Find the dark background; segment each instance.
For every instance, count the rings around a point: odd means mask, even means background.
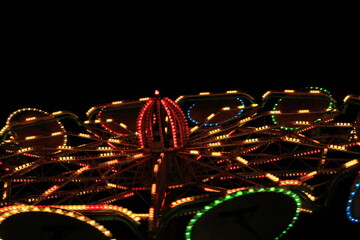
[[[296,89],[308,86],[318,86],[327,88],[341,101],[346,94],[360,94],[358,88],[360,55],[359,10],[352,0],[335,3],[328,1],[199,1],[141,2],[124,0],[112,1],[77,1],[4,1],[0,7],[0,24],[1,36],[0,57],[2,61],[0,75],[2,99],[0,106],[2,114],[16,107],[37,105],[50,109],[72,109],[83,112],[95,104],[152,95],[155,89],[160,89],[163,95],[172,97],[204,91],[221,92],[234,89],[242,90],[258,98],[268,90]]]
[[[235,89],[246,92],[260,100],[262,94],[269,90],[297,89],[309,86],[328,88],[340,103],[347,94],[360,95],[359,87],[360,39],[359,8],[355,1],[245,1],[153,1],[145,2],[124,0],[110,1],[53,1],[4,1],[0,3],[0,97],[0,125],[4,124],[7,116],[17,109],[24,107],[36,107],[47,111],[70,110],[82,117],[91,106],[123,99],[135,99],[153,95],[154,89],[160,89],[163,95],[175,98],[180,95],[197,93],[201,91],[222,92]],[[346,195],[339,204],[299,223],[301,227],[295,229],[291,239],[316,238],[311,236],[325,236],[329,239],[338,239],[339,234],[347,232],[347,239],[360,239],[358,225],[347,223],[342,209],[334,212],[346,199]],[[343,195],[348,192],[350,182],[344,185]]]

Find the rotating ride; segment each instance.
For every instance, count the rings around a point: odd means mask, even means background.
[[[249,94],[237,91],[214,94],[205,92],[198,95],[181,96],[176,101],[160,96],[157,90],[155,96],[134,101],[119,101],[93,107],[87,112],[87,119],[83,121],[73,113],[62,111],[51,113],[32,108],[21,109],[11,114],[1,132],[0,179],[1,188],[0,203],[0,239],[23,239],[24,234],[39,239],[81,239],[78,232],[87,232],[86,239],[141,239],[224,240],[280,239],[302,215],[311,213],[327,203],[337,182],[346,176],[356,176],[360,167],[359,113],[360,97],[349,94],[340,105],[327,90],[313,87],[300,90],[270,91],[264,94],[260,104]],[[350,221],[356,222],[360,221],[360,181],[357,177],[350,193],[346,213]],[[20,224],[25,220],[32,223],[26,228]],[[16,230],[24,227],[22,233]]]

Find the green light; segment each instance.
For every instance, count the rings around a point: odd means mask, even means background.
[[[241,191],[237,192],[236,191],[235,196],[242,196],[243,194],[243,192]]]
[[[299,196],[295,193],[290,190],[285,189],[281,187],[270,187],[268,188],[253,188],[241,191],[236,192],[225,196],[204,207],[204,209],[194,215],[194,216],[190,221],[187,227],[186,228],[185,236],[186,240],[191,240],[191,233],[198,220],[207,212],[218,205],[222,203],[230,200],[234,198],[239,197],[243,195],[252,194],[260,192],[273,192],[283,194],[293,198],[297,206],[297,207],[301,207],[302,203],[302,202]],[[293,227],[296,220],[298,220],[298,217],[300,213],[300,209],[297,209],[293,218],[291,222],[281,234],[274,239],[277,240],[289,231],[289,229]]]
[[[323,92],[332,97],[331,92],[326,89],[319,87],[305,87],[304,89],[314,90],[318,90]],[[288,130],[292,131],[293,130],[299,129],[299,127],[290,127],[280,126],[280,129],[288,131]],[[282,98],[278,100],[278,101],[274,106],[272,110],[275,112],[279,104],[283,99]],[[329,105],[328,105],[327,109],[331,109],[335,107],[335,105],[333,101],[330,101]],[[278,125],[279,123],[276,121],[275,116],[275,115],[271,115],[271,120],[272,120],[274,124]],[[321,121],[321,119],[319,118],[314,121],[315,122]]]
[[[230,195],[226,195],[225,198],[226,199],[232,199],[234,197]]]

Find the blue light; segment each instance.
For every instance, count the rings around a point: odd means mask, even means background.
[[[354,199],[356,195],[359,191],[360,187],[360,183],[358,182],[352,187],[354,188],[350,194],[349,193],[349,198],[347,202],[346,210],[346,214],[349,221],[358,223],[360,220],[355,218],[354,217],[352,214],[352,208],[354,203]]]
[[[243,113],[244,109],[240,109],[238,113],[234,116],[224,121],[216,123],[207,123],[203,125],[205,126],[217,126],[234,119],[241,115]],[[187,116],[190,121],[197,125],[202,124],[192,118],[191,114],[191,110],[197,105],[194,103],[189,108],[187,112]],[[242,107],[246,106],[245,105],[244,101],[240,98],[236,98],[241,104]]]

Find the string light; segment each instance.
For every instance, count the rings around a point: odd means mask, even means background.
[[[0,215],[0,224],[5,220],[10,217],[14,215],[23,213],[32,212],[38,212],[51,213],[65,216],[73,218],[86,223],[101,232],[104,236],[108,237],[112,237],[112,233],[102,225],[91,219],[77,212],[63,209],[61,208],[56,208],[47,206],[45,207],[40,206],[22,205],[18,205],[14,206],[7,207],[0,209],[1,214]]]
[[[217,122],[213,123],[208,123],[210,120],[214,118],[217,114],[216,113],[212,113],[206,118],[207,122],[202,125],[209,127],[207,126],[217,126],[229,121],[230,121],[238,117],[243,113],[245,106],[244,100],[240,98],[236,98],[236,100],[242,105],[238,106],[238,112],[232,117],[224,121]],[[196,104],[192,104],[189,108],[187,112],[187,118],[192,122],[197,125],[200,125],[200,122],[197,121],[193,118],[191,113],[194,108],[195,106],[196,108]],[[219,110],[221,111],[227,111],[231,109],[230,107],[224,107]]]
[[[157,231],[159,219],[168,209],[216,195],[228,194],[206,207],[192,219],[198,219],[211,209],[226,201],[243,195],[264,192],[274,192],[291,196],[295,202],[301,201],[298,195],[286,189],[305,189],[299,193],[304,200],[315,201],[325,194],[315,187],[328,182],[331,176],[341,171],[350,172],[359,166],[359,159],[347,159],[356,154],[360,145],[357,139],[357,122],[337,122],[335,104],[330,94],[323,89],[311,87],[301,91],[289,90],[278,92],[267,91],[263,96],[264,100],[261,104],[256,104],[251,96],[234,90],[219,94],[204,92],[197,95],[179,97],[175,102],[155,91],[155,97],[141,98],[136,101],[117,101],[91,108],[87,113],[88,119],[78,123],[87,130],[82,133],[68,133],[59,121],[68,113],[60,111],[51,114],[30,108],[17,111],[10,116],[5,127],[1,130],[3,155],[0,159],[0,166],[4,176],[0,179],[3,183],[1,207],[16,203],[39,204],[44,202],[83,203],[93,198],[98,205],[60,205],[36,206],[33,211],[56,208],[57,213],[65,212],[70,217],[75,217],[77,212],[105,211],[110,214],[124,214],[138,223],[142,219],[149,221],[153,231]],[[326,109],[316,109],[316,105],[302,106],[286,112],[281,105],[288,96],[301,99],[321,98],[329,102]],[[141,198],[149,204],[144,213],[135,214],[124,208],[108,205],[119,203],[122,199],[134,197]],[[56,128],[41,134],[35,131],[21,131],[28,128],[49,122],[57,124]],[[67,146],[61,141],[52,145],[46,145],[56,139],[67,141],[68,136],[82,143],[77,146]],[[327,129],[339,129],[343,132],[348,131],[346,136],[323,134]],[[270,97],[281,98],[271,109],[267,104]],[[298,203],[297,212],[313,212]],[[173,193],[186,191],[186,197],[173,198]],[[199,195],[192,196],[193,191],[187,191],[196,184]],[[360,98],[348,97],[344,101],[350,104]],[[210,106],[216,99],[225,100],[223,105],[217,104]],[[160,167],[159,156],[164,157],[167,164]],[[279,121],[288,115],[292,115],[291,121]],[[191,239],[191,228],[189,224],[186,236]],[[23,189],[35,189],[29,194],[24,194]],[[200,109],[208,103],[210,109]],[[354,198],[349,203],[350,214]],[[356,196],[358,188],[350,195]],[[186,173],[190,176],[177,177]],[[261,186],[282,186],[265,188]],[[291,228],[292,222],[283,234]],[[207,112],[200,117],[200,112]],[[136,115],[137,119],[130,119]],[[20,116],[24,118],[16,120]]]
[[[358,177],[355,182],[355,184],[353,184],[352,189],[349,195],[349,198],[347,202],[346,211],[346,215],[349,221],[357,223],[360,222],[360,220],[358,216],[354,216],[352,210],[353,210],[354,200],[357,195],[359,192],[360,186],[360,182],[359,184]]]
[[[295,202],[297,207],[295,214],[290,223],[275,239],[278,239],[289,231],[289,229],[293,227],[302,209],[302,200],[297,194],[292,191],[277,187],[271,187],[269,188],[253,188],[245,190],[238,191],[234,193],[226,195],[224,197],[217,200],[206,206],[201,210],[195,214],[188,224],[186,228],[185,235],[185,240],[192,240],[192,232],[198,221],[206,214],[213,209],[225,202],[240,197],[251,194],[262,192],[272,192],[285,195],[292,198]]]

